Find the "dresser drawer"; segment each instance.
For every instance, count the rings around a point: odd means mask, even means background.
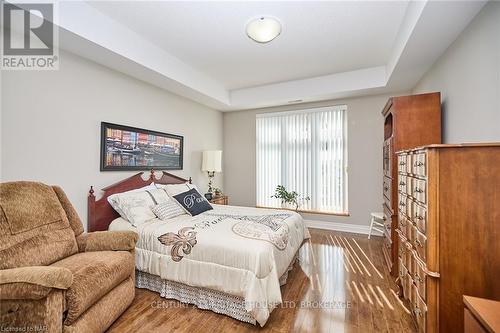
[[[403,174],[399,174],[398,177],[398,191],[402,193],[407,193],[407,176]]]
[[[412,247],[410,243],[406,241],[404,244],[405,244],[405,250],[404,254],[405,258],[404,259],[405,265],[408,271],[408,274],[413,271],[412,263],[414,262],[412,252]]]
[[[413,164],[414,154],[409,154],[407,155],[406,166],[406,173],[409,174],[413,174]]]
[[[400,233],[398,231],[398,257],[400,257],[403,263],[406,267],[408,267],[407,262],[408,264],[407,257],[407,241],[405,237]]]
[[[417,229],[416,227],[411,221],[407,220],[406,227],[406,233],[405,231],[406,237],[407,239],[410,244],[414,244],[415,242],[416,237],[417,233]]]
[[[392,200],[391,202],[390,198],[386,197],[386,195],[383,195],[384,203],[386,205],[392,207]]]
[[[384,200],[385,204],[389,207],[392,207],[392,179],[384,176],[383,181],[383,192]]]
[[[407,206],[407,198],[405,195],[401,195],[401,193],[398,197],[398,207],[399,211],[406,215],[407,211],[406,204]]]
[[[383,194],[389,198],[391,197],[392,191],[392,179],[384,176],[383,179]]]
[[[384,234],[386,238],[391,239],[392,235],[392,224],[390,223],[385,223],[387,221],[384,221],[384,230]]]
[[[392,207],[390,207],[385,204],[383,204],[384,219],[384,223],[390,225],[392,221],[392,216],[393,214]]]
[[[400,226],[401,225],[399,225],[402,220],[406,218],[406,212],[400,211],[402,210],[398,210],[398,229]],[[399,230],[405,231],[405,229],[401,229]],[[400,227],[405,227],[405,225],[403,225]]]
[[[407,237],[407,224],[409,223],[405,216],[401,214],[400,213],[398,220],[398,228],[400,232],[403,236]]]
[[[384,228],[384,229],[383,246],[383,247],[387,249],[389,254],[392,253],[391,249],[392,245],[392,241],[390,237],[387,236],[387,232],[386,231],[384,231],[388,229],[385,229],[385,225]]]
[[[398,258],[399,264],[399,278],[401,282],[401,286],[402,285],[404,280],[406,277],[407,273],[407,269],[404,263],[404,261],[402,257],[400,257]]]
[[[384,222],[383,220],[384,228],[387,229],[391,229],[392,227],[392,213],[389,211],[387,206],[385,204],[384,207]]]
[[[403,294],[404,298],[409,299],[411,304],[412,290],[413,281],[411,277],[408,272],[402,282],[403,292]]]
[[[427,226],[427,210],[425,207],[414,202],[412,211],[413,213],[412,221],[415,223],[418,229],[421,233],[426,234]]]
[[[408,196],[412,196],[413,195],[413,191],[414,185],[416,178],[415,178],[412,176],[407,176],[406,182],[407,184],[406,190],[405,194]]]
[[[392,160],[393,156],[392,139],[389,139],[384,142],[383,151],[383,171],[385,176],[391,177],[392,175]]]
[[[417,230],[416,232],[416,236],[413,242],[413,244],[420,258],[423,262],[426,262],[427,246],[427,239],[425,235]]]
[[[406,249],[407,251],[406,244],[406,238],[400,233],[398,233],[398,257],[401,257],[403,262],[404,262],[405,266],[407,266],[406,255]]]
[[[419,294],[425,302],[426,298],[426,288],[427,276],[422,268],[418,263],[415,268],[415,273],[413,274],[413,278],[414,282],[418,289]]]
[[[412,279],[411,278],[405,265],[404,261],[400,258],[399,259],[399,264],[398,273],[399,283],[401,286],[402,296],[405,298],[409,298],[411,290]]]
[[[412,277],[413,280],[414,278],[414,277],[417,273],[417,268],[418,264],[417,263],[417,259],[414,255],[414,252],[410,249],[407,250],[408,256],[407,254],[408,266],[407,264],[408,271],[408,275],[409,273]]]
[[[398,252],[398,256],[405,265],[406,267],[406,253],[405,240],[400,237],[399,236]]]
[[[413,201],[411,197],[407,196],[406,199],[406,206],[405,204],[406,210],[406,214],[408,218],[411,218],[413,215]]]
[[[417,179],[413,180],[412,197],[423,204],[427,204],[427,184],[425,180]]]
[[[415,284],[412,286],[411,297],[412,311],[415,317],[417,324],[419,333],[426,333],[426,324],[427,308],[426,304],[421,297]]]
[[[398,172],[405,173],[407,170],[407,154],[402,154],[398,155]]]
[[[412,215],[412,206],[413,202],[411,198],[403,194],[399,194],[398,198],[398,205],[399,211],[408,217],[411,217]]]
[[[426,177],[427,175],[427,171],[426,154],[424,153],[415,153],[417,154],[413,154],[412,163],[412,174],[413,174],[420,177]]]

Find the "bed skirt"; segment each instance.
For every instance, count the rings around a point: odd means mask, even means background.
[[[216,313],[226,315],[237,320],[255,325],[256,321],[245,308],[245,302],[244,298],[231,295],[221,292],[206,288],[199,287],[195,287],[180,283],[163,279],[158,276],[136,270],[136,287],[159,293],[160,296],[167,299],[174,299],[184,303],[191,304],[201,309],[210,310]],[[297,257],[295,257],[284,274],[279,279],[280,285],[285,285],[289,273],[292,269]]]

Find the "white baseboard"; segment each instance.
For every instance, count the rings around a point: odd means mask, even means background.
[[[368,235],[369,231],[369,225],[361,225],[341,223],[324,221],[314,220],[304,220],[307,227],[315,228],[320,229],[337,231],[353,233],[362,234]],[[374,236],[381,236],[383,234],[373,229],[372,234]]]

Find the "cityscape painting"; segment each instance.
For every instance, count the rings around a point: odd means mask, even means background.
[[[101,127],[101,171],[134,170],[181,170],[183,166],[183,137],[176,135],[102,122]]]

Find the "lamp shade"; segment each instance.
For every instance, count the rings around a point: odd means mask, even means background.
[[[203,151],[202,167],[202,171],[217,172],[221,172],[222,170],[221,165],[222,155],[222,151],[220,150],[215,150],[213,151]]]

